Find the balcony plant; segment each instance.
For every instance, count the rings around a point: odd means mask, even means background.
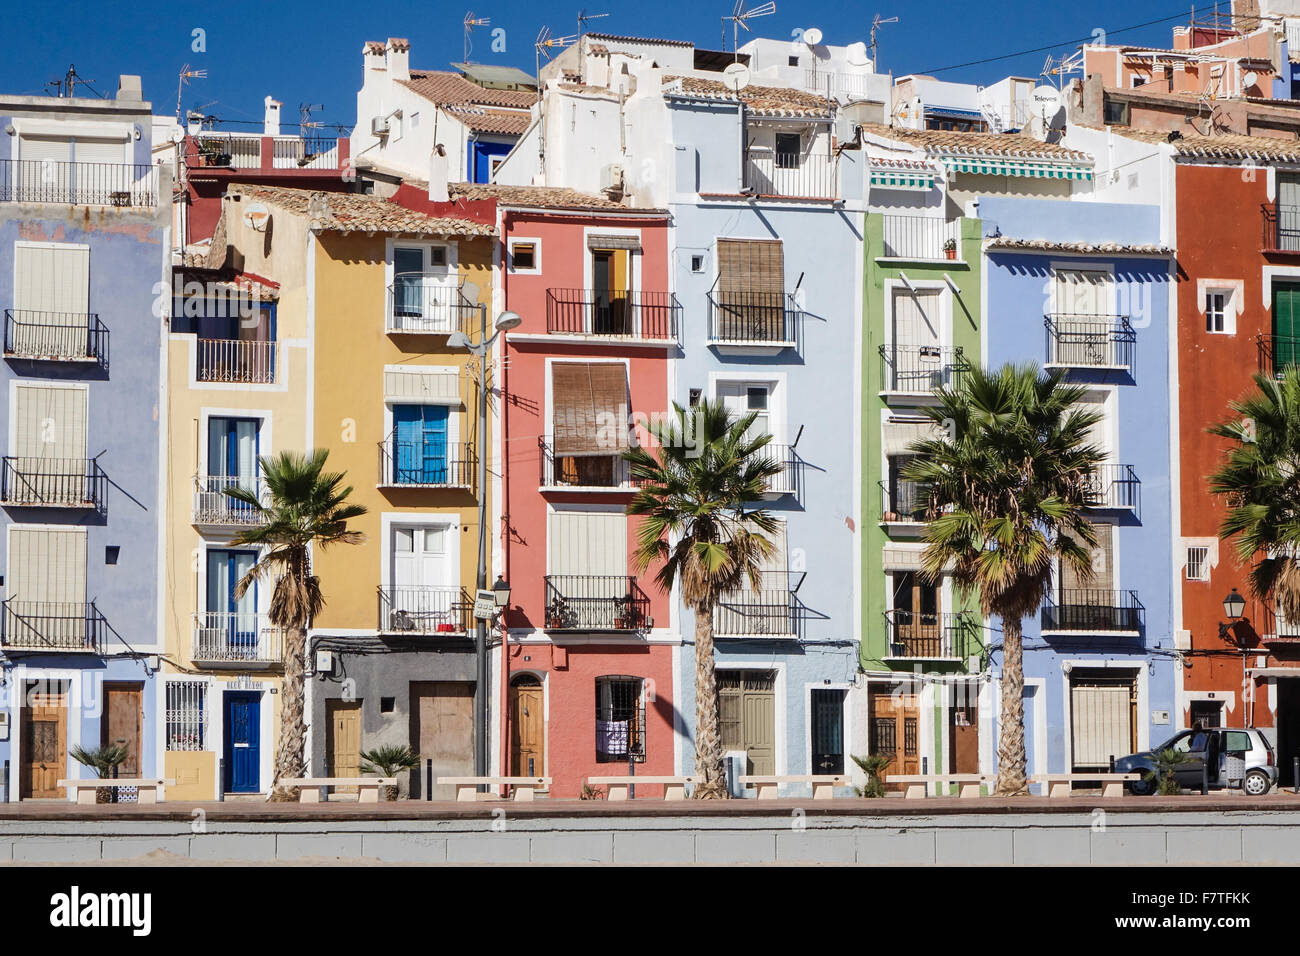
[[[723,404],[704,401],[688,410],[674,403],[674,414],[651,425],[658,457],[647,447],[624,452],[639,488],[626,513],[642,517],[634,561],[640,572],[656,564],[655,581],[666,594],[679,583],[684,601],[694,612],[696,708],[695,747],[696,799],[726,797],[714,653],[714,613],[724,594],[745,588],[760,591],[762,562],[775,551],[770,536],[779,526],[769,511],[746,504],[761,499],[769,481],[781,472],[782,465],[767,448],[771,435],[750,433],[756,412],[735,419]]]
[[[943,248],[946,259],[954,261],[957,257],[957,244],[955,238],[950,238],[944,241]]]
[[[419,757],[406,745],[383,745],[368,751],[362,751],[360,755],[362,761],[360,770],[364,773],[373,774],[382,777],[395,777],[401,773],[416,769],[419,765]],[[384,798],[389,801],[396,801],[399,787],[394,785],[384,787]]]
[[[634,629],[638,626],[636,600],[632,593],[615,599],[616,612],[615,623],[615,628],[621,630],[629,630]]]
[[[306,633],[325,603],[319,577],[312,573],[311,556],[313,549],[328,549],[341,544],[361,544],[365,535],[347,528],[349,521],[367,514],[367,508],[347,502],[353,488],[344,484],[345,474],[324,471],[329,452],[322,449],[305,454],[288,452],[258,459],[265,490],[263,497],[246,488],[226,488],[225,494],[255,511],[261,520],[256,526],[241,529],[232,542],[262,549],[261,558],[237,584],[234,592],[238,600],[260,579],[274,580],[268,616],[272,625],[283,629],[285,637],[285,668],[281,707],[281,724],[275,750],[273,801],[297,801],[298,789],[277,785],[280,779],[305,777],[304,746],[306,731],[304,714]]]
[[[569,609],[567,601],[561,597],[557,597],[548,604],[546,610],[547,629],[561,629],[572,626],[573,616]]]
[[[954,385],[933,389],[937,403],[923,411],[942,431],[942,437],[919,440],[909,450],[918,457],[903,468],[903,478],[927,486],[922,581],[933,587],[948,573],[963,594],[978,597],[983,614],[1001,618],[1003,633],[1002,694],[996,794],[1027,795],[1023,691],[1022,619],[1040,611],[1051,585],[1054,564],[1069,565],[1083,580],[1092,576],[1091,552],[1097,536],[1087,517],[1087,484],[1104,455],[1091,441],[1089,431],[1100,419],[1099,413],[1078,408],[1085,396],[1084,388],[1064,383],[1064,371],[1042,372],[1034,365],[1007,365],[995,370],[972,368]]]
[[[72,747],[69,754],[81,764],[90,768],[94,771],[97,778],[108,779],[115,775],[115,769],[123,763],[129,755],[129,747],[125,744],[112,744],[89,750],[79,746]],[[96,804],[107,804],[115,802],[116,794],[115,787],[96,788]]]

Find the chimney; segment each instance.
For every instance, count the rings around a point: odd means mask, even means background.
[[[448,159],[443,144],[436,144],[430,157],[428,197],[431,202],[449,202],[448,179]]]
[[[275,100],[268,94],[264,99],[264,136],[280,136],[280,117],[281,103]]]
[[[130,102],[143,102],[141,77],[137,75],[120,75],[116,96],[116,100]]]
[[[365,71],[386,71],[387,67],[385,56],[385,45],[377,41],[367,41],[363,47],[363,67]]]
[[[391,80],[409,81],[409,51],[410,45],[408,40],[403,38],[389,38],[387,42],[387,64]]]

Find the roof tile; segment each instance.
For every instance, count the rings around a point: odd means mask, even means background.
[[[661,212],[662,210],[635,209],[600,196],[564,187],[544,186],[519,186],[492,184],[449,183],[450,194],[453,199],[463,198],[472,200],[495,199],[505,205],[537,208],[623,212]]]
[[[430,71],[410,70],[410,80],[400,82],[422,97],[440,106],[453,105],[473,105],[524,108],[530,108],[537,100],[536,93],[529,91],[494,89],[483,87],[471,82],[458,74],[446,71]]]
[[[492,227],[471,220],[451,217],[437,217],[403,207],[383,198],[364,194],[328,192],[273,186],[234,184],[229,189],[230,193],[243,195],[272,204],[290,213],[311,218],[313,230],[336,232],[377,232],[466,237],[494,235]]]
[[[743,88],[737,93],[719,81],[694,77],[664,76],[665,85],[675,83],[682,94],[694,97],[731,101],[743,101],[755,114],[773,116],[828,116],[832,106],[825,98],[813,93],[793,89],[750,85]],[[666,90],[670,96],[674,90]]]

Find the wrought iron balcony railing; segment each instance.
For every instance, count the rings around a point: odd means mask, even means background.
[[[745,186],[758,196],[806,199],[833,200],[839,198],[839,165],[836,157],[820,153],[778,152],[769,148],[750,146],[745,165]]]
[[[1262,252],[1300,252],[1300,206],[1272,203],[1262,204]]]
[[[473,335],[477,333],[480,307],[468,299],[457,286],[447,284],[441,279],[420,273],[403,273],[395,276],[393,284],[388,289],[386,328],[387,333],[418,334],[450,334],[458,331]]]
[[[797,326],[800,313],[793,296],[782,292],[750,292],[730,291],[715,291],[709,293],[708,342],[713,345],[745,345],[791,347],[797,347]]]
[[[108,353],[108,330],[95,314],[35,311],[31,310],[5,310],[4,352],[7,356],[32,360],[107,363]]]
[[[465,590],[457,586],[418,585],[414,586],[393,585],[378,587],[379,611],[379,629],[381,633],[412,636],[445,635],[451,636],[467,634],[473,627],[473,600]]]
[[[797,594],[806,572],[766,571],[760,573],[758,590],[746,585],[722,595],[715,610],[714,632],[721,637],[766,637],[793,638],[799,634],[799,605]]]
[[[1285,369],[1289,366],[1300,366],[1300,336],[1284,336],[1268,334],[1261,334],[1256,337],[1259,369],[1266,374],[1280,380],[1284,377]]]
[[[1262,640],[1267,643],[1281,642],[1286,643],[1300,643],[1300,623],[1289,621],[1280,609],[1275,609],[1267,605],[1263,605],[1260,610],[1261,620],[1256,630]]]
[[[200,612],[194,615],[193,630],[192,660],[197,664],[220,665],[282,665],[284,661],[284,631],[270,623],[267,614],[239,612]]]
[[[648,596],[638,585],[636,577],[621,575],[547,575],[545,579],[546,606],[545,611],[545,629],[553,631],[635,631],[651,628],[654,621],[649,617],[650,604]]]
[[[4,457],[3,472],[0,478],[0,503],[11,506],[34,507],[82,508],[99,511],[104,507],[107,482],[105,474],[95,459],[75,459],[20,457]]]
[[[617,452],[588,455],[554,455],[553,443],[543,436],[538,439],[540,470],[539,484],[541,488],[604,489],[632,490],[637,486],[631,479],[630,464]]]
[[[1088,507],[1100,509],[1127,509],[1135,512],[1139,510],[1141,484],[1131,466],[1126,464],[1105,463],[1095,466],[1086,491]]]
[[[1041,612],[1041,626],[1044,631],[1081,633],[1100,632],[1126,633],[1139,631],[1143,626],[1145,609],[1139,600],[1136,591],[1084,588],[1080,589],[1059,589],[1049,594]]]
[[[899,609],[884,612],[888,645],[888,657],[899,659],[965,659],[976,643],[977,620],[968,612],[947,612],[925,613]]]
[[[264,523],[265,519],[261,512],[247,503],[229,496],[226,492],[238,488],[254,492],[264,506],[269,505],[269,495],[266,487],[259,477],[251,476],[201,476],[196,478],[192,522],[196,525],[227,527],[247,527]]]
[[[881,357],[883,392],[917,395],[928,394],[938,387],[956,388],[968,366],[961,347],[910,345],[880,345],[879,352]]]
[[[1046,347],[1046,365],[1073,368],[1112,368],[1132,371],[1135,357],[1136,335],[1126,316],[1079,315],[1062,313],[1045,315]]]
[[[883,257],[916,260],[933,260],[956,259],[960,257],[961,220],[946,220],[934,217],[899,215],[883,215]]]
[[[466,442],[403,441],[391,436],[386,440],[378,443],[380,486],[389,488],[460,489],[471,490],[475,489],[478,461],[474,444]]]
[[[900,479],[892,482],[878,482],[881,492],[881,522],[887,524],[916,524],[923,523],[925,519],[926,499],[925,486],[919,483]]]
[[[0,202],[43,203],[142,208],[151,208],[158,205],[159,179],[158,167],[146,164],[122,164],[2,159],[0,163]]]
[[[667,342],[678,342],[681,307],[674,294],[663,292],[611,292],[603,290],[551,288],[547,290],[547,333],[617,339],[638,339]]]
[[[3,602],[3,625],[0,631],[0,645],[9,648],[37,651],[54,651],[58,652],[81,651],[96,653],[102,651],[107,627],[106,622],[94,602],[47,602],[10,599]]]
[[[278,345],[274,340],[197,339],[197,357],[196,380],[205,382],[255,384],[271,384],[275,382]]]

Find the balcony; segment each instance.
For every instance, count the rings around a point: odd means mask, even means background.
[[[681,306],[674,294],[662,292],[633,292],[613,293],[601,290],[552,288],[547,290],[546,320],[548,334],[618,340],[635,339],[668,343],[677,343]]]
[[[276,376],[277,342],[263,340],[197,339],[196,380],[202,382],[242,384],[274,384]]]
[[[635,576],[615,575],[547,575],[545,579],[545,627],[546,631],[632,632],[653,627],[648,596],[638,585]]]
[[[107,625],[94,602],[49,602],[10,600],[3,602],[3,625],[0,629],[0,645],[7,649],[39,651],[99,653],[103,647]]]
[[[720,637],[742,638],[757,637],[796,638],[799,622],[797,592],[805,576],[805,572],[765,571],[759,573],[759,586],[756,591],[747,584],[736,590],[724,593],[719,600],[714,617],[714,631]]]
[[[800,313],[793,296],[780,292],[715,291],[708,294],[708,344],[712,346],[736,346],[770,348],[797,348],[797,320]]]
[[[1088,507],[1100,510],[1130,510],[1136,513],[1140,507],[1140,493],[1141,485],[1132,467],[1126,464],[1104,463],[1094,467],[1086,489],[1086,503]]]
[[[963,660],[975,644],[977,620],[967,612],[925,613],[895,609],[884,613],[888,646],[887,659],[910,660]]]
[[[264,507],[269,505],[269,495],[266,487],[259,478],[248,476],[223,476],[199,476],[195,481],[192,523],[197,526],[241,528],[257,526],[266,522],[263,514],[245,502],[230,497],[226,492],[238,488],[255,492]]]
[[[961,253],[961,219],[950,221],[934,217],[898,215],[883,215],[883,243],[881,257],[914,261],[932,261],[959,260]]]
[[[446,285],[438,278],[416,273],[395,275],[394,284],[388,287],[386,325],[387,334],[426,334],[447,335],[458,331],[473,335],[478,331],[479,306],[466,298],[458,287]]]
[[[416,585],[412,586],[382,586],[378,588],[379,610],[378,630],[384,634],[412,636],[450,636],[465,635],[474,627],[473,612],[473,600],[467,592],[457,586]]]
[[[835,200],[840,197],[838,158],[828,155],[778,152],[767,147],[750,146],[745,164],[745,188],[757,196],[812,200]]]
[[[1144,620],[1144,607],[1138,599],[1136,590],[1081,589],[1058,589],[1049,595],[1041,612],[1041,626],[1044,633],[1107,633],[1119,635],[1134,635],[1140,633]]]
[[[194,149],[187,154],[186,161],[189,168],[217,168],[261,170],[276,169],[337,170],[346,166],[346,139],[289,135],[267,137],[256,133],[227,133],[207,132],[193,137]]]
[[[759,452],[766,455],[780,467],[780,471],[766,480],[766,496],[773,497],[798,494],[798,472],[800,460],[793,446],[768,442]]]
[[[870,88],[873,80],[880,86],[879,74],[861,74],[812,69],[805,69],[803,89],[833,98],[842,96],[850,100],[870,98],[872,92]]]
[[[889,527],[891,531],[902,530],[897,526],[910,526],[918,530],[925,522],[926,501],[925,486],[920,483],[899,479],[891,482],[878,482],[881,492],[881,524]]]
[[[104,507],[107,482],[105,474],[95,459],[74,459],[19,457],[4,457],[3,462],[3,473],[0,477],[0,505],[20,507],[86,509],[101,511]]]
[[[882,366],[882,394],[929,396],[937,388],[958,388],[961,375],[969,368],[961,347],[911,345],[880,345],[879,350]]]
[[[282,629],[271,624],[267,615],[256,613],[232,612],[200,612],[194,615],[193,630],[192,660],[196,665],[212,667],[271,667],[282,666],[284,662],[284,633]]]
[[[107,164],[37,160],[0,159],[0,202],[71,204],[127,208],[155,208],[159,201],[158,167],[145,164]]]
[[[29,310],[5,310],[4,352],[6,357],[40,361],[107,364],[108,354],[108,330],[95,314],[35,311]]]
[[[1300,253],[1300,206],[1266,203],[1261,206],[1263,233],[1260,250],[1267,253]]]
[[[1283,379],[1285,368],[1289,365],[1300,365],[1300,337],[1261,334],[1256,336],[1259,370],[1267,375],[1279,380]]]
[[[539,486],[543,489],[558,489],[580,491],[632,491],[638,486],[631,479],[630,464],[618,453],[591,455],[562,455],[557,458],[554,453],[553,444],[544,437],[538,437],[540,468]]]
[[[378,443],[379,457],[379,487],[393,489],[448,489],[473,491],[476,486],[476,476],[478,461],[473,443],[437,443],[426,441],[400,441],[391,435],[387,440]]]
[[[1136,335],[1126,316],[1083,315],[1056,313],[1045,316],[1046,342],[1046,367],[1094,369],[1121,369],[1131,372],[1134,366]]]
[[[1278,643],[1294,644],[1300,642],[1300,624],[1290,622],[1281,611],[1265,605],[1261,609],[1261,619],[1260,626],[1256,628],[1262,641],[1269,644]]]

